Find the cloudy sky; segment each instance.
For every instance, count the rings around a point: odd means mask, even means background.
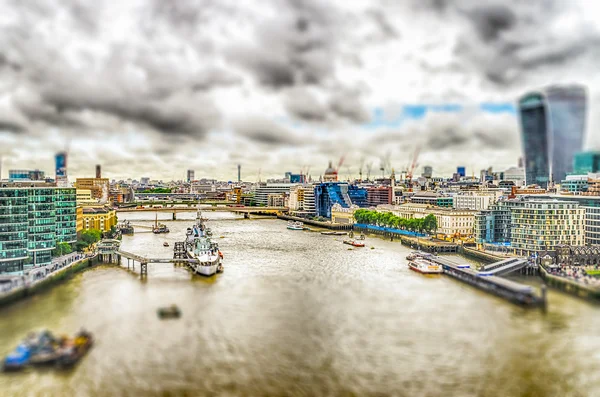
[[[420,146],[419,166],[432,165],[436,176],[450,175],[458,164],[472,172],[491,165],[499,171],[516,164],[521,148],[514,102],[525,91],[555,83],[583,83],[589,88],[588,148],[599,147],[597,111],[600,105],[600,8],[597,2],[582,0],[493,1],[447,0],[271,0],[126,1],[98,0],[0,0],[0,153],[3,157],[3,177],[9,168],[42,168],[52,175],[54,151],[69,150],[69,177],[92,176],[96,162],[103,165],[104,175],[112,178],[143,177],[183,180],[187,168],[195,169],[197,177],[209,176],[227,180],[235,179],[239,162],[244,180],[257,180],[259,168],[263,179],[306,169],[317,179],[331,159],[335,165],[342,155],[346,158],[339,174],[357,176],[361,166],[380,176],[379,168],[405,170],[415,149]]]

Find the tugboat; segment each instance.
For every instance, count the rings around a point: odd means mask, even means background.
[[[304,226],[303,222],[295,221],[289,221],[288,220],[287,229],[294,230],[304,230]]]
[[[181,316],[181,312],[179,308],[174,304],[168,307],[159,308],[157,311],[158,316],[162,319],[169,318],[178,318]]]
[[[218,244],[211,241],[212,232],[205,225],[202,217],[200,211],[198,211],[196,223],[192,228],[187,229],[185,245],[188,258],[197,260],[197,263],[190,263],[190,266],[195,273],[206,276],[211,276],[218,272],[223,256],[218,247]]]
[[[29,363],[31,355],[31,349],[27,344],[22,343],[17,346],[14,351],[13,351],[6,356],[3,361],[3,368],[2,368],[4,372],[19,371],[25,368]]]
[[[59,367],[69,366],[75,364],[89,349],[93,342],[92,335],[85,331],[81,331],[72,339],[65,337],[57,339],[49,331],[45,330],[37,333],[30,333],[26,339],[12,352],[4,358],[3,367],[3,371],[17,371],[23,369],[29,365],[55,365]]]
[[[63,368],[72,366],[78,362],[89,350],[93,344],[93,338],[92,334],[82,329],[82,330],[78,332],[73,340],[69,340],[60,350],[60,355],[57,360],[56,363],[59,368]]]
[[[152,230],[154,234],[170,233],[168,232],[170,232],[168,228],[165,224],[159,223],[158,223],[157,219],[157,215],[156,213],[155,224],[153,230]]]

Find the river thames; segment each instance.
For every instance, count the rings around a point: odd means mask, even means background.
[[[229,213],[206,213],[224,256],[225,272],[210,279],[193,276],[185,267],[150,263],[146,282],[125,268],[101,264],[48,291],[0,310],[0,353],[7,354],[29,331],[44,328],[70,335],[83,326],[95,335],[96,345],[73,371],[29,370],[25,373],[0,374],[0,396],[148,396],[389,396],[600,396],[600,307],[550,290],[548,312],[524,309],[443,276],[423,276],[407,269],[405,257],[411,250],[395,242],[368,236],[366,248],[349,250],[340,237],[322,235],[316,232],[286,230],[286,222],[273,219],[240,219]],[[181,241],[195,214],[177,214],[191,221],[165,222],[172,231],[167,235],[141,233],[123,238],[122,249],[149,257],[172,257],[173,242]],[[183,310],[180,320],[158,320],[156,308],[174,303]],[[154,214],[119,214],[133,223],[150,225]]]

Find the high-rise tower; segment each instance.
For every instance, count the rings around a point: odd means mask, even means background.
[[[573,171],[573,161],[574,155],[582,150],[585,133],[587,102],[586,88],[577,84],[567,86],[553,86],[537,92],[528,93],[521,97],[518,104],[525,166],[525,178],[527,184],[536,184],[546,188],[549,182],[559,182],[564,179],[568,173]]]

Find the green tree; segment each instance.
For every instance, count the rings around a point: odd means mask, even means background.
[[[82,231],[80,240],[87,244],[88,246],[100,240],[102,235],[102,231],[95,229],[89,229],[89,230]]]
[[[52,252],[52,256],[56,257],[68,254],[72,252],[72,248],[71,245],[65,242],[61,242],[57,243],[56,247]]]
[[[423,230],[431,234],[433,231],[437,230],[437,218],[432,214],[428,214],[423,220]]]

